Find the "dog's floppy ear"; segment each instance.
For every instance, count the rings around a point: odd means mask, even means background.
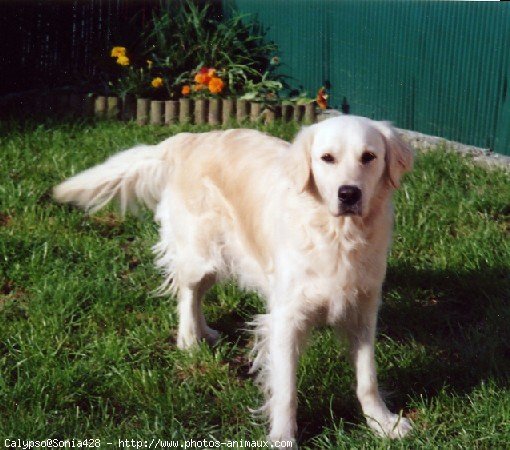
[[[311,173],[311,148],[313,143],[314,133],[315,130],[313,125],[311,126],[303,127],[297,135],[291,145],[285,163],[288,173],[296,187],[300,192],[304,191],[310,181]]]
[[[393,126],[388,122],[375,122],[376,126],[383,136],[386,147],[386,152],[385,157],[387,174],[390,185],[394,188],[398,188],[400,184],[400,180],[403,174],[412,170],[413,162],[413,149],[401,139]]]

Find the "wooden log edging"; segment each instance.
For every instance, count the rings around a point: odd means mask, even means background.
[[[282,114],[281,112],[282,121],[285,122],[289,122],[293,117],[294,116],[293,111],[293,105],[289,104],[282,104],[281,108]]]
[[[165,101],[165,106],[164,121],[165,125],[171,125],[177,123],[179,116],[179,102],[174,100],[167,100],[169,101]]]
[[[190,99],[188,98],[181,98],[179,101],[179,122],[182,124],[188,123],[191,121],[190,112],[191,112]]]
[[[131,121],[135,119],[137,124],[144,125],[203,124],[214,126],[242,124],[248,122],[272,123],[276,120],[312,123],[317,120],[318,111],[315,104],[299,105],[284,103],[267,104],[232,98],[195,98],[184,97],[177,100],[160,101],[147,98],[138,98],[131,93],[122,97],[116,96],[79,93],[72,91],[57,91],[14,100],[8,99],[0,102],[2,112],[68,115],[75,117],[94,117],[100,119]]]
[[[111,119],[115,119],[119,118],[120,114],[120,106],[119,97],[110,96],[108,97],[107,98],[107,109],[106,113],[108,118]]]
[[[270,105],[263,111],[264,121],[267,124],[274,123],[277,117],[280,118],[281,113],[281,109],[280,105]]]
[[[305,123],[315,123],[316,121],[316,107],[314,103],[310,103],[305,105],[304,112],[304,119],[303,119]]]
[[[150,124],[153,125],[161,125],[163,124],[164,102],[165,101],[159,101],[153,100],[152,102],[151,100],[150,113]]]
[[[262,103],[256,102],[251,102],[250,105],[250,118],[251,122],[257,122],[261,119],[262,111]]]
[[[247,101],[245,100],[238,99],[236,103],[236,118],[238,123],[241,124],[247,120],[248,116],[248,110],[249,112],[248,106],[249,106]]]
[[[137,102],[136,121],[138,125],[145,125],[148,123],[150,104],[150,100],[145,98],[137,98]]]
[[[207,103],[206,99],[202,98],[194,100],[194,123],[198,125],[201,125],[206,123],[207,111]]]
[[[95,98],[94,105],[94,115],[99,118],[102,118],[106,116],[107,101],[105,96],[98,96]]]
[[[219,125],[220,121],[220,104],[221,106],[219,99],[215,98],[211,98],[209,101],[208,114],[208,124],[214,126],[215,126]]]
[[[222,123],[223,125],[227,125],[232,119],[233,121],[234,113],[234,99],[232,98],[227,98],[222,100]]]
[[[136,119],[137,111],[137,97],[131,94],[128,94],[122,99],[121,104],[121,120],[128,121]]]
[[[154,101],[143,99],[137,99],[137,123],[142,124],[150,123],[154,125],[191,124],[201,125],[208,124],[213,126],[226,125],[232,121],[242,124],[249,121],[254,123],[258,122],[271,123],[278,119],[287,122],[294,120],[300,123],[313,123],[317,121],[317,109],[315,103],[303,105],[285,104],[273,104],[266,106],[260,102],[249,102],[245,100],[230,98],[200,98],[194,99],[184,98],[178,100]],[[96,104],[101,106],[103,102],[96,100]],[[101,116],[100,111],[96,115]]]
[[[296,122],[301,122],[303,118],[304,112],[304,106],[302,105],[293,105],[293,120]]]

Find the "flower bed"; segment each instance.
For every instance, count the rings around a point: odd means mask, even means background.
[[[326,108],[326,96],[324,88],[320,89],[315,100],[307,97],[305,92],[283,101],[278,94],[284,86],[273,73],[274,68],[279,63],[279,58],[273,57],[270,63],[273,69],[266,71],[257,82],[247,75],[252,74],[249,69],[233,68],[218,69],[201,65],[191,71],[181,73],[171,81],[168,75],[156,76],[153,60],[147,60],[147,65],[143,67],[133,68],[125,47],[113,47],[110,55],[125,72],[123,78],[119,78],[117,85],[123,87],[120,97],[96,96],[94,112],[97,117],[120,117],[127,120],[136,118],[138,124],[143,125],[148,123],[156,125],[178,123],[208,124],[212,125],[227,124],[233,121],[240,123],[248,120],[254,122],[263,121],[267,123],[280,118],[284,121],[292,120],[311,123],[315,121],[317,107]],[[131,81],[136,85],[136,91],[142,91],[148,94],[135,99],[124,86]]]
[[[287,76],[281,73],[281,62],[276,44],[265,39],[265,32],[256,21],[234,12],[220,19],[210,11],[211,6],[207,1],[199,5],[189,0],[169,5],[169,9],[156,10],[140,35],[139,43],[125,42],[104,53],[102,79],[101,85],[103,94],[95,98],[95,115],[103,117],[120,117],[124,119],[135,119],[140,124],[161,124],[184,123],[224,125],[230,122],[259,121],[270,122],[280,118],[284,121],[315,122],[317,108],[326,108],[326,96],[324,88],[320,89],[316,97],[308,97],[307,92],[292,90],[286,82]],[[112,95],[120,99],[116,101],[111,99]]]
[[[271,122],[278,119],[285,121],[314,122],[318,108],[326,108],[326,94],[324,88],[320,88],[316,96],[310,97],[302,90],[292,90],[286,81],[289,77],[280,72],[281,61],[274,43],[265,39],[265,32],[257,22],[235,13],[220,19],[211,12],[211,6],[207,1],[198,5],[191,0],[181,2],[169,2],[165,8],[156,8],[143,30],[132,30],[124,36],[139,36],[136,40],[129,40],[112,48],[99,50],[97,71],[81,88],[95,94],[83,95],[63,91],[56,99],[39,98],[37,106],[42,112],[53,112],[125,120],[135,120],[140,124],[156,124],[189,123],[218,125],[232,122],[257,121]]]

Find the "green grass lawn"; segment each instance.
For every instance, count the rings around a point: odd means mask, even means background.
[[[265,439],[266,428],[260,418],[253,417],[248,408],[258,407],[263,399],[248,372],[249,334],[242,330],[244,321],[263,308],[261,299],[230,284],[215,287],[206,300],[206,317],[224,336],[214,349],[203,345],[190,355],[175,347],[176,316],[174,299],[154,297],[149,294],[160,282],[150,249],[157,239],[157,230],[148,212],[123,220],[111,209],[88,218],[81,211],[52,202],[50,188],[71,174],[103,160],[107,155],[140,142],[155,143],[183,128],[143,127],[125,123],[21,124],[10,122],[0,126],[0,447],[5,439],[98,438],[111,442],[117,439]],[[299,441],[303,448],[465,448],[502,449],[510,446],[510,278],[510,177],[501,171],[486,171],[455,155],[441,150],[418,155],[415,169],[396,196],[396,226],[380,318],[377,352],[380,380],[392,409],[401,410],[415,421],[414,434],[400,443],[375,438],[365,425],[353,390],[354,378],[343,348],[326,329],[316,332],[299,368]],[[267,131],[289,139],[297,129],[292,125],[277,125]]]

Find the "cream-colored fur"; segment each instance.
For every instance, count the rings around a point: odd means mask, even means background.
[[[341,116],[304,128],[291,144],[257,131],[241,129],[195,134],[179,134],[155,146],[143,146],[117,154],[102,164],[75,176],[55,188],[56,200],[74,203],[95,211],[116,196],[124,207],[138,200],[152,208],[160,225],[160,241],[155,247],[157,263],[166,277],[161,289],[178,295],[179,325],[177,343],[180,348],[189,348],[202,339],[214,342],[219,334],[208,326],[201,310],[202,296],[217,279],[235,277],[243,287],[258,291],[267,300],[267,311],[254,319],[256,337],[254,365],[267,397],[266,409],[270,417],[270,440],[296,439],[296,368],[299,355],[311,326],[325,323],[347,335],[357,376],[357,394],[368,423],[377,433],[394,438],[403,436],[412,428],[407,420],[389,412],[379,394],[374,359],[374,337],[393,219],[391,196],[403,173],[412,168],[412,153],[388,123],[352,116]],[[343,213],[339,205],[339,186],[356,186],[362,193],[358,215]],[[374,159],[362,164],[362,155],[368,151]],[[328,163],[323,160],[325,154],[332,156]]]

